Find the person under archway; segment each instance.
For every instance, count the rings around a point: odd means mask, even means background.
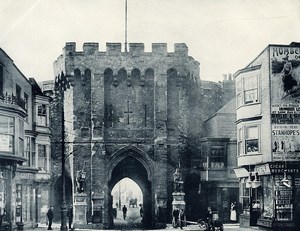
[[[122,209],[123,213],[123,215],[124,221],[126,219],[127,209],[128,208],[124,205]]]

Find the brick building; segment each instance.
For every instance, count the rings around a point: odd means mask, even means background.
[[[270,45],[259,54],[249,65],[235,73],[237,113],[237,133],[238,155],[237,160],[239,168],[235,170],[240,180],[240,201],[243,207],[243,213],[240,220],[242,226],[253,226],[260,225],[274,230],[278,229],[287,230],[295,228],[299,219],[299,162],[300,158],[299,123],[299,85],[300,77],[299,73],[300,65],[299,57],[300,49],[299,43],[293,43],[289,45]],[[299,230],[299,223],[295,230]]]
[[[199,63],[189,56],[187,46],[182,43],[175,44],[173,52],[167,52],[167,44],[159,43],[152,44],[152,52],[144,52],[144,44],[136,43],[129,44],[129,52],[122,52],[120,43],[106,43],[106,52],[100,52],[98,43],[85,43],[82,51],[76,51],[76,43],[66,43],[62,55],[54,62],[55,78],[62,80],[66,78],[70,83],[70,87],[65,91],[63,106],[65,115],[64,124],[59,117],[62,106],[60,100],[55,101],[57,115],[53,125],[59,128],[63,123],[66,129],[67,151],[67,203],[72,203],[74,197],[75,215],[75,223],[79,224],[83,218],[94,223],[100,223],[107,228],[113,226],[111,189],[122,179],[128,177],[135,181],[142,190],[146,225],[154,227],[156,224],[170,222],[171,218],[173,183],[173,174],[180,165],[185,183],[184,188],[187,204],[186,209],[187,217],[196,219],[200,217],[199,204],[193,202],[201,200],[198,192],[200,180],[199,168],[201,157],[200,138],[204,137],[203,121],[222,107],[222,93],[222,85],[207,83],[199,79]],[[60,165],[61,146],[57,145],[52,150],[53,165],[56,175],[54,179],[53,203],[59,208],[61,200],[59,188],[61,184]],[[53,137],[60,137],[59,132]]]
[[[34,227],[45,218],[45,214],[49,206],[50,174],[50,146],[51,136],[49,120],[49,110],[50,98],[43,95],[41,90],[33,78],[27,79],[16,66],[11,58],[0,48],[0,135],[1,139],[0,154],[0,208],[1,214],[6,211],[2,225],[7,227],[11,230],[17,226]]]

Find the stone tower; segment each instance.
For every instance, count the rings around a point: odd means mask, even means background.
[[[117,182],[126,177],[131,178],[139,185],[143,193],[145,225],[152,227],[157,223],[168,223],[172,207],[173,177],[176,167],[181,166],[184,176],[187,172],[187,139],[195,135],[197,128],[197,118],[192,110],[197,103],[194,96],[198,94],[199,68],[199,63],[189,56],[186,44],[182,43],[175,44],[173,52],[167,52],[167,43],[153,43],[151,52],[144,52],[144,43],[130,43],[128,52],[121,52],[121,43],[106,43],[106,52],[99,51],[99,43],[83,43],[83,51],[76,51],[76,43],[66,43],[63,52],[54,63],[54,70],[56,78],[64,75],[71,84],[70,88],[66,90],[64,99],[65,125],[68,157],[67,162],[67,169],[72,182],[72,191],[75,199],[85,197],[81,201],[86,202],[87,219],[93,217],[92,222],[103,224],[104,229],[113,227],[111,191]],[[84,172],[83,190],[78,189],[78,175]],[[59,168],[59,162],[53,164]],[[54,148],[54,153],[59,151]]]

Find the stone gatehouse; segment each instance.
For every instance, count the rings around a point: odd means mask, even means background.
[[[175,43],[173,52],[167,52],[167,43],[153,43],[151,52],[145,52],[143,43],[130,43],[128,52],[121,51],[121,43],[106,43],[106,52],[99,51],[99,43],[84,43],[82,51],[76,51],[76,43],[66,43],[62,53],[54,63],[54,72],[57,79],[67,79],[70,83],[70,87],[64,92],[64,107],[66,136],[67,170],[66,191],[68,204],[79,196],[85,205],[86,213],[80,215],[89,221],[103,224],[104,229],[113,227],[111,191],[117,182],[123,178],[128,177],[136,182],[141,188],[143,195],[145,224],[150,227],[154,227],[158,223],[170,223],[172,206],[173,174],[176,168],[180,166],[184,177],[187,205],[187,216],[199,208],[197,193],[200,178],[199,171],[195,170],[200,158],[200,153],[197,147],[197,140],[203,136],[202,122],[212,113],[218,110],[221,105],[220,100],[213,91],[211,101],[202,94],[199,73],[199,63],[188,55],[188,49],[185,43]],[[60,162],[61,148],[56,144],[52,148],[54,175],[53,190],[53,203],[59,207],[61,198],[56,196],[60,188],[54,186],[60,184]],[[59,142],[61,123],[59,118],[61,102],[59,96],[54,101],[54,113],[52,126],[56,127],[54,136]],[[84,173],[83,190],[78,190],[78,177],[80,173]],[[206,107],[201,107],[202,103],[206,101]]]

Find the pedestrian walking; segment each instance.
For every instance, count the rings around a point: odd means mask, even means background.
[[[208,230],[212,230],[213,222],[213,215],[211,207],[208,207],[207,210],[206,214],[206,218],[208,226]]]
[[[47,215],[48,221],[48,230],[54,230],[52,228],[52,224],[54,216],[53,210],[53,206],[51,206],[46,215]]]
[[[124,221],[126,219],[127,209],[128,208],[124,205],[122,209],[123,213],[123,215]]]
[[[1,231],[2,222],[4,217],[6,213],[5,208],[1,208],[0,206],[0,229]]]
[[[69,225],[69,229],[71,230],[72,229],[73,217],[73,208],[72,204],[71,204],[67,212],[67,214]]]

